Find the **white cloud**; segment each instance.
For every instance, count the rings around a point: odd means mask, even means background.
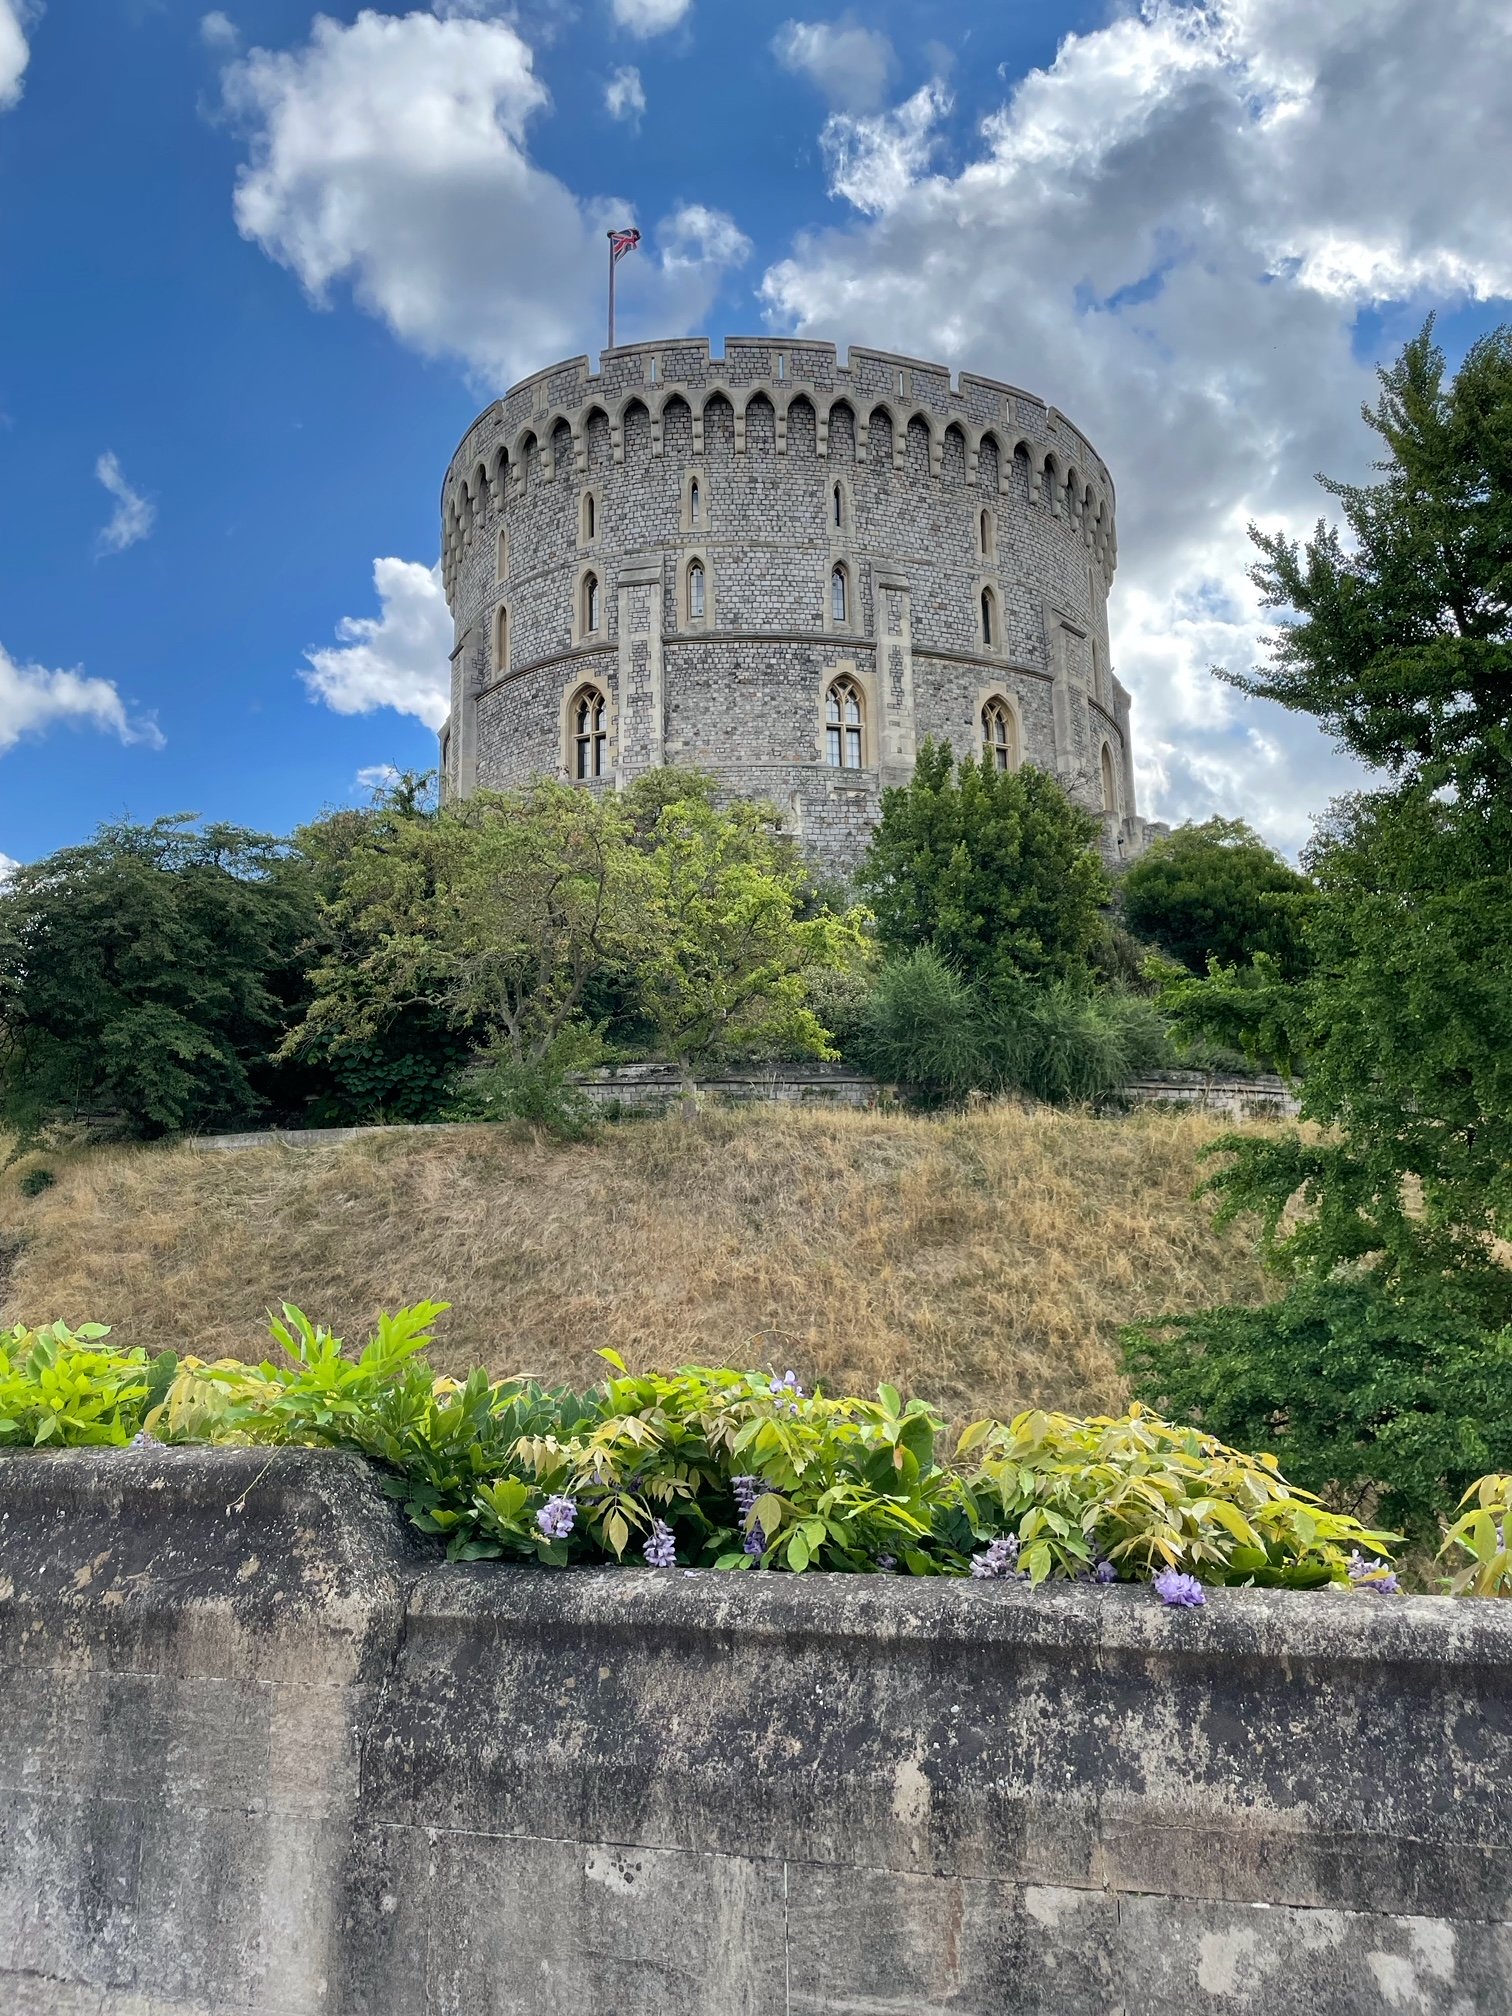
[[[307,651],[308,665],[300,674],[313,695],[339,714],[356,715],[388,708],[416,717],[431,729],[440,729],[450,705],[450,657],[454,630],[440,581],[439,569],[394,558],[380,558],[374,562],[374,581],[380,604],[379,617],[342,618],[337,626],[338,645]]]
[[[249,132],[250,158],[238,175],[234,212],[241,233],[295,273],[318,305],[342,282],[402,340],[426,354],[459,356],[483,384],[495,389],[594,340],[601,313],[604,227],[634,221],[634,207],[609,195],[589,204],[530,161],[527,128],[548,103],[527,43],[507,20],[363,12],[349,25],[318,15],[307,44],[286,52],[252,50],[223,73],[227,107]],[[622,326],[688,327],[703,318],[718,288],[723,269],[705,260],[693,286],[689,270],[632,261],[622,271]]]
[[[22,863],[4,852],[0,852],[0,890],[8,883]]]
[[[387,762],[359,767],[354,782],[356,788],[376,794],[383,791],[400,780],[401,772],[397,767]]]
[[[861,213],[839,228],[804,235],[762,283],[772,325],[936,356],[1030,387],[1070,413],[1106,458],[1118,486],[1120,568],[1112,603],[1118,671],[1133,691],[1144,810],[1177,819],[1219,808],[1247,816],[1289,847],[1305,836],[1308,814],[1356,775],[1307,722],[1246,700],[1207,676],[1211,662],[1242,669],[1259,658],[1266,620],[1247,579],[1249,518],[1303,532],[1328,506],[1313,472],[1363,477],[1375,447],[1357,417],[1374,381],[1353,352],[1355,315],[1366,306],[1512,294],[1512,214],[1496,192],[1512,185],[1512,133],[1502,107],[1512,53],[1512,13],[1467,0],[1333,0],[1210,0],[1202,7],[1149,0],[1095,32],[1065,40],[1052,66],[1026,76],[985,124],[956,172],[933,167],[950,104],[937,84],[883,115],[834,114],[823,131],[832,191]]]
[[[19,0],[0,0],[0,111],[17,103],[22,93],[22,81],[29,61],[29,48],[23,24],[30,10]]]
[[[40,734],[57,725],[86,725],[115,734],[123,743],[162,748],[164,738],[151,718],[131,718],[116,686],[106,679],[85,676],[77,669],[50,670],[38,665],[18,663],[0,644],[0,753],[11,748],[24,736]]]
[[[217,9],[206,13],[200,20],[200,39],[209,47],[222,50],[234,50],[240,46],[240,30],[225,12]]]
[[[619,26],[637,37],[646,38],[666,32],[678,26],[690,10],[692,0],[612,0],[613,18]]]
[[[155,521],[156,507],[132,488],[125,478],[116,455],[108,451],[99,455],[95,471],[97,479],[117,503],[109,523],[98,534],[99,551],[111,553],[122,552],[150,535]]]
[[[889,38],[881,31],[869,29],[848,17],[834,23],[789,21],[782,24],[772,42],[773,53],[786,69],[807,77],[834,106],[851,112],[868,110],[881,103],[896,61]]]
[[[633,66],[622,66],[615,71],[605,86],[605,105],[611,117],[637,127],[646,110],[647,100],[639,70]]]

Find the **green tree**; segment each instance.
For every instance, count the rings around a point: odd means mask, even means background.
[[[636,991],[667,1058],[680,1066],[689,1095],[695,1070],[718,1059],[754,1052],[833,1057],[836,1053],[809,1000],[810,983],[817,974],[843,969],[866,956],[862,913],[799,915],[810,881],[792,846],[780,836],[772,809],[744,802],[719,808],[705,780],[696,780],[679,796],[664,775],[630,795],[630,817],[639,824],[641,854],[650,874],[649,930],[636,962]]]
[[[267,835],[220,823],[197,828],[194,815],[181,813],[146,824],[104,824],[92,840],[19,868],[0,894],[0,1096],[6,1122],[25,1135],[54,1118],[107,1117],[143,1136],[245,1122],[264,1112],[278,1089],[268,1055],[301,1005],[305,988],[299,953],[315,922],[315,894],[306,863]]]
[[[1013,773],[997,771],[987,758],[954,766],[950,744],[924,742],[910,784],[884,792],[880,820],[857,879],[875,914],[878,937],[886,950],[897,954],[928,946],[970,980],[1005,995],[1030,982],[1090,986],[1090,961],[1101,940],[1110,884],[1094,846],[1099,822],[1073,805],[1053,777],[1028,765]]]
[[[1210,960],[1236,964],[1262,952],[1278,963],[1285,977],[1297,977],[1305,963],[1298,925],[1307,882],[1242,821],[1217,818],[1186,825],[1157,840],[1119,877],[1118,894],[1125,923],[1136,938],[1151,943],[1198,974],[1205,971]]]
[[[1238,681],[1247,690],[1317,717],[1347,748],[1389,772],[1388,782],[1336,804],[1303,860],[1315,884],[1302,930],[1312,972],[1291,988],[1270,973],[1223,969],[1170,1004],[1185,1028],[1251,1003],[1257,1040],[1308,1062],[1301,1110],[1326,1131],[1278,1140],[1230,1138],[1228,1165],[1215,1184],[1229,1211],[1255,1210],[1281,1260],[1319,1273],[1364,1258],[1384,1282],[1458,1278],[1475,1287],[1488,1328],[1512,1316],[1512,1277],[1494,1243],[1512,1234],[1512,658],[1512,331],[1503,329],[1474,346],[1451,384],[1429,326],[1381,376],[1382,398],[1365,416],[1388,450],[1373,485],[1326,485],[1341,502],[1350,537],[1321,524],[1305,549],[1262,533],[1256,579],[1271,606],[1296,612],[1276,633],[1270,663]]]

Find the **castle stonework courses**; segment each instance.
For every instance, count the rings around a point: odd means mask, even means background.
[[[728,339],[721,359],[700,339],[606,350],[594,375],[580,356],[527,378],[479,416],[453,458],[443,490],[443,580],[455,624],[450,715],[441,733],[442,790],[450,798],[552,775],[611,790],[662,764],[706,770],[731,794],[770,800],[819,867],[844,873],[855,867],[878,816],[881,790],[909,779],[918,747],[928,736],[1010,768],[1032,761],[1103,821],[1105,851],[1116,860],[1142,849],[1146,824],[1135,814],[1128,695],[1111,673],[1106,607],[1117,555],[1112,477],[1086,439],[1052,405],[1007,384],[888,354],[811,342]]]

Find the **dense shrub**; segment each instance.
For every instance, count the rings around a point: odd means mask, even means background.
[[[355,1450],[379,1463],[416,1526],[444,1539],[453,1558],[503,1557],[559,1564],[621,1559],[634,1549],[650,1564],[957,1575],[1146,1580],[1173,1573],[1213,1584],[1256,1583],[1303,1587],[1349,1580],[1367,1555],[1385,1557],[1389,1540],[1289,1487],[1271,1457],[1249,1458],[1194,1430],[1171,1426],[1136,1407],[1119,1420],[1027,1412],[1008,1424],[981,1421],[962,1433],[953,1463],[940,1460],[941,1418],[925,1403],[883,1385],[874,1400],[805,1395],[795,1377],[694,1367],[669,1375],[631,1375],[611,1352],[612,1376],[590,1393],[545,1389],[528,1380],[436,1379],[419,1355],[443,1306],[425,1304],[386,1318],[358,1358],[292,1308],[272,1327],[284,1353],[281,1363],[158,1361],[101,1347],[102,1330],[15,1332],[0,1343],[0,1443],[123,1443],[140,1424],[165,1441],[306,1444]]]
[[[1211,959],[1225,964],[1246,961],[1261,951],[1273,957],[1288,979],[1298,977],[1308,965],[1298,920],[1309,884],[1243,822],[1214,818],[1200,824],[1188,824],[1156,840],[1121,873],[1117,896],[1126,926],[1136,939],[1151,943],[1195,973],[1204,974]]]
[[[1282,1300],[1259,1308],[1218,1308],[1131,1327],[1124,1332],[1125,1361],[1141,1399],[1240,1446],[1276,1449],[1288,1475],[1338,1508],[1371,1513],[1420,1541],[1436,1537],[1438,1517],[1486,1470],[1512,1468],[1512,1332],[1487,1334],[1456,1309],[1445,1287],[1399,1292],[1366,1272],[1337,1278],[1297,1281]]]
[[[969,981],[930,948],[923,948],[885,964],[847,1054],[882,1078],[908,1086],[928,1101],[949,1102],[976,1091],[992,1094],[1016,1090],[1053,1103],[1102,1098],[1140,1072],[1172,1059],[1164,1023],[1151,1001],[1112,990],[1090,995],[1065,985],[1023,986],[993,993]]]

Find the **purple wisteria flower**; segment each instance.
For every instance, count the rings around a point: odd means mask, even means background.
[[[577,1507],[573,1498],[563,1495],[555,1495],[548,1499],[536,1514],[538,1529],[549,1540],[566,1539],[573,1531],[577,1515]]]
[[[875,1565],[879,1571],[888,1572],[896,1571],[897,1565],[897,1557],[886,1553],[875,1556]]]
[[[972,1557],[971,1574],[975,1579],[1005,1579],[1016,1575],[1020,1543],[1017,1535],[1006,1535],[993,1540],[984,1551]]]
[[[1169,1607],[1203,1607],[1206,1599],[1202,1585],[1195,1576],[1183,1573],[1171,1567],[1166,1567],[1153,1578],[1153,1586],[1162,1604]]]
[[[762,1481],[756,1476],[744,1474],[732,1477],[731,1486],[743,1526],[748,1521],[757,1499],[762,1494]],[[745,1526],[742,1542],[743,1552],[758,1559],[766,1549],[766,1538],[760,1523]]]
[[[771,1384],[771,1392],[776,1403],[777,1411],[796,1415],[798,1411],[798,1402],[807,1397],[794,1371],[789,1369],[781,1379],[773,1377]]]
[[[655,1567],[673,1567],[677,1565],[675,1539],[671,1526],[657,1517],[652,1523],[651,1530],[643,1546],[643,1556],[646,1564]]]
[[[1118,1570],[1112,1562],[1105,1558],[1099,1558],[1092,1569],[1090,1578],[1095,1584],[1106,1586],[1118,1582]]]
[[[1401,1593],[1397,1576],[1384,1561],[1370,1558],[1355,1550],[1351,1555],[1348,1570],[1349,1581],[1353,1585],[1381,1595]]]

